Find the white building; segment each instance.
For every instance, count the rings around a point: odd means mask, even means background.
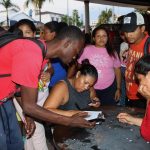
[[[28,19],[32,21],[36,24],[38,22],[35,20],[34,19],[23,12],[18,12],[16,13],[15,13],[11,15],[9,15],[9,25],[12,25],[22,19]],[[7,21],[5,17],[5,20],[1,21],[3,22],[0,21],[3,26],[7,26]]]
[[[61,17],[65,15],[53,12],[45,11],[46,12],[41,12],[41,21],[42,23],[46,23],[50,21],[56,21],[60,22],[61,21]],[[34,15],[35,20],[39,20],[39,12],[37,11],[35,11],[35,17]]]
[[[41,12],[41,21],[40,23],[39,20],[39,13],[37,11],[33,11],[33,13],[31,9],[28,14],[28,15],[24,12],[19,12],[21,11],[15,8],[11,8],[8,10],[9,24],[10,25],[11,25],[18,21],[22,19],[28,19],[32,21],[37,25],[38,23],[38,25],[42,23],[41,22],[44,23],[51,21],[56,21],[60,22],[61,20],[61,16],[62,18],[63,14],[56,13],[47,11],[43,12]],[[3,26],[7,26],[6,11],[0,11],[0,24]]]
[[[6,25],[6,19],[7,21],[6,16],[7,18],[6,10],[2,10],[4,11],[0,11],[0,23],[2,24],[4,21]],[[15,14],[19,12],[20,10],[16,8],[9,8],[8,11],[8,17]]]
[[[95,27],[98,22],[98,18],[97,20],[92,20],[91,23],[91,27]]]

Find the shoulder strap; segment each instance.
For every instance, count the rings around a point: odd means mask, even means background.
[[[7,32],[7,33],[4,34],[0,36],[0,48],[13,41],[17,39],[22,38],[20,37],[19,36],[12,33]]]
[[[42,52],[43,60],[45,58],[47,50],[46,46],[39,40],[32,38],[27,38],[20,36],[22,35],[17,35],[13,33],[8,32],[4,32],[4,33],[0,35],[0,48],[13,41],[17,39],[28,39],[36,43],[40,48]]]
[[[150,51],[149,52],[150,44],[150,38],[149,36],[146,40],[145,44],[144,45],[144,55],[148,55]]]
[[[0,78],[7,77],[11,76],[11,74],[0,74]]]
[[[47,50],[46,44],[45,46],[44,44],[42,41],[32,38],[26,38],[24,39],[28,39],[36,43],[40,48],[42,52],[43,59],[43,61],[46,56]]]

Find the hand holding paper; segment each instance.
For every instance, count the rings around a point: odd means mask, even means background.
[[[103,113],[101,112],[103,111],[84,111],[88,113],[88,116],[84,118],[89,121],[95,121],[99,123],[100,122],[105,121],[105,118]]]

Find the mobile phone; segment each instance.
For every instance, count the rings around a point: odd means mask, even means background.
[[[91,101],[89,104],[95,104],[100,101],[92,100]]]
[[[90,122],[104,122],[106,120],[102,118],[94,118],[96,119],[87,120]]]

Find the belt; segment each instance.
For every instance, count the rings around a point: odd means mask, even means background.
[[[5,102],[10,99],[14,96],[14,92],[13,92],[6,97],[2,99],[0,99],[1,104],[2,103]],[[16,90],[16,92],[20,92],[20,90]]]

